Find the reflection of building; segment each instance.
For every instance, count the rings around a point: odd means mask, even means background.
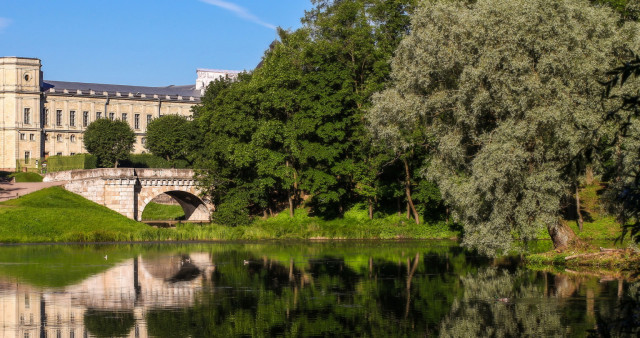
[[[148,337],[145,318],[147,311],[155,308],[172,307],[184,307],[193,305],[197,294],[214,268],[209,254],[190,254],[190,256],[166,256],[153,260],[153,264],[147,266],[144,259],[139,257],[117,265],[102,273],[91,277],[76,285],[69,286],[61,290],[39,290],[32,287],[19,286],[15,283],[0,283],[0,337],[87,337],[90,333],[85,319],[87,314],[103,313],[110,314],[116,313],[131,314],[136,321],[129,333],[128,337]]]
[[[224,77],[234,78],[238,72],[198,69],[196,85],[157,87],[148,87],[55,81],[43,80],[40,60],[34,58],[0,57],[0,169],[15,169],[18,161],[25,162],[25,166],[35,167],[35,159],[52,155],[71,155],[85,152],[81,135],[89,124],[99,118],[117,119],[127,121],[136,134],[135,153],[145,152],[144,144],[147,124],[154,118],[171,113],[190,117],[192,106],[198,103],[206,85],[215,78]]]

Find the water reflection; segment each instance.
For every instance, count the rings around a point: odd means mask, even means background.
[[[255,335],[262,336],[284,335],[291,336],[343,335],[356,336],[580,336],[635,335],[638,325],[637,286],[630,287],[622,280],[572,274],[532,271],[519,266],[517,259],[490,260],[468,253],[451,242],[339,242],[331,243],[214,244],[91,246],[21,246],[0,248],[0,329],[2,337],[117,337],[187,337]]]

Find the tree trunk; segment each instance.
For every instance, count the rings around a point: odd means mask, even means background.
[[[577,241],[577,236],[569,226],[559,221],[554,225],[548,226],[548,232],[552,240],[555,250],[561,251],[565,249]]]
[[[594,178],[593,168],[591,165],[587,165],[586,167],[585,178],[586,184],[589,185],[593,184]]]
[[[416,224],[420,224],[419,214],[417,212],[411,197],[411,178],[408,163],[406,159],[402,159],[405,167],[406,180],[405,181],[405,191],[408,203],[410,207],[414,217]]]
[[[289,191],[288,195],[289,209],[290,218],[294,218],[294,205],[295,201],[294,200],[297,188],[297,176],[294,168],[293,173],[294,183],[294,187],[293,191]],[[286,168],[290,167],[290,164],[288,160],[286,160]]]
[[[289,193],[288,202],[289,200],[289,213],[291,218],[295,217],[294,216],[294,209],[293,194],[291,193]]]
[[[373,203],[371,198],[368,199],[369,213],[368,212],[369,216],[369,219],[372,220],[373,218]]]
[[[579,190],[579,186],[580,185],[576,184],[575,194],[576,206],[576,211],[577,213],[579,230],[582,231],[583,229],[583,218],[581,212],[580,199]]]
[[[115,161],[114,168],[118,168],[118,163],[119,165],[117,158]]]

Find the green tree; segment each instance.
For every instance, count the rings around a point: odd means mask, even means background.
[[[197,130],[194,123],[183,116],[179,115],[166,115],[155,119],[150,122],[147,127],[147,137],[145,147],[155,155],[164,158],[174,166],[176,160],[187,160],[195,145]]]
[[[638,78],[640,74],[640,56],[633,51],[629,51],[629,55],[622,66],[617,67],[608,72],[609,79],[603,83],[605,87],[604,97],[610,108],[607,112],[603,139],[607,140],[599,150],[605,153],[603,157],[608,157],[610,161],[609,165],[611,173],[608,187],[604,195],[604,199],[612,210],[617,214],[623,226],[622,239],[628,234],[636,243],[640,242],[640,112],[640,82]]]
[[[133,145],[135,141],[135,133],[125,121],[104,119],[98,119],[90,124],[87,128],[84,134],[84,145],[86,150],[90,153],[97,156],[100,167],[118,167],[118,161],[126,159],[133,149]]]
[[[390,71],[388,63],[394,48],[408,29],[412,0],[395,1],[359,0],[355,1],[314,1],[315,8],[306,14],[302,28],[292,32],[279,30],[280,41],[274,43],[266,53],[260,67],[237,83],[215,83],[209,87],[201,105],[194,110],[197,123],[205,137],[200,176],[204,185],[212,187],[210,191],[218,199],[219,211],[226,207],[234,211],[227,213],[244,219],[247,214],[269,214],[286,200],[291,216],[306,194],[317,215],[337,216],[350,205],[365,199],[369,205],[371,217],[379,193],[379,180],[383,164],[389,162],[389,152],[372,144],[363,117],[373,93],[382,89]]]
[[[597,80],[616,59],[615,51],[635,36],[635,30],[629,27],[621,29],[616,15],[610,9],[591,6],[580,1],[507,0],[484,0],[468,4],[461,2],[423,2],[413,17],[411,34],[400,44],[392,63],[393,86],[376,97],[376,103],[369,116],[373,133],[399,151],[416,146],[415,135],[423,135],[429,142],[424,143],[431,155],[425,174],[439,185],[444,197],[464,227],[464,243],[490,255],[512,249],[513,235],[525,240],[534,239],[542,228],[546,228],[557,248],[566,247],[576,236],[559,218],[563,203],[571,198],[578,177],[582,172],[599,123],[600,97],[601,88]]]

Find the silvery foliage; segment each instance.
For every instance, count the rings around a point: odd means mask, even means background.
[[[536,238],[541,229],[558,226],[562,198],[569,194],[572,161],[590,146],[602,121],[601,85],[596,81],[616,64],[616,51],[638,46],[638,27],[634,24],[619,25],[619,20],[610,9],[590,6],[586,1],[568,0],[480,0],[471,5],[458,1],[424,1],[413,16],[411,32],[401,43],[392,62],[392,86],[374,98],[374,106],[368,114],[371,129],[377,139],[397,149],[412,147],[417,132],[426,136],[432,156],[423,174],[438,183],[444,198],[453,208],[458,221],[465,227],[464,243],[488,255],[513,249],[513,234],[525,240]]]
[[[475,275],[470,274],[461,278],[464,292],[464,296],[453,301],[450,313],[441,323],[439,337],[565,337],[570,335],[571,331],[562,324],[559,312],[558,303],[545,298],[543,286],[532,283],[527,277],[526,272],[519,270],[513,273],[498,270],[494,268],[483,268]]]

